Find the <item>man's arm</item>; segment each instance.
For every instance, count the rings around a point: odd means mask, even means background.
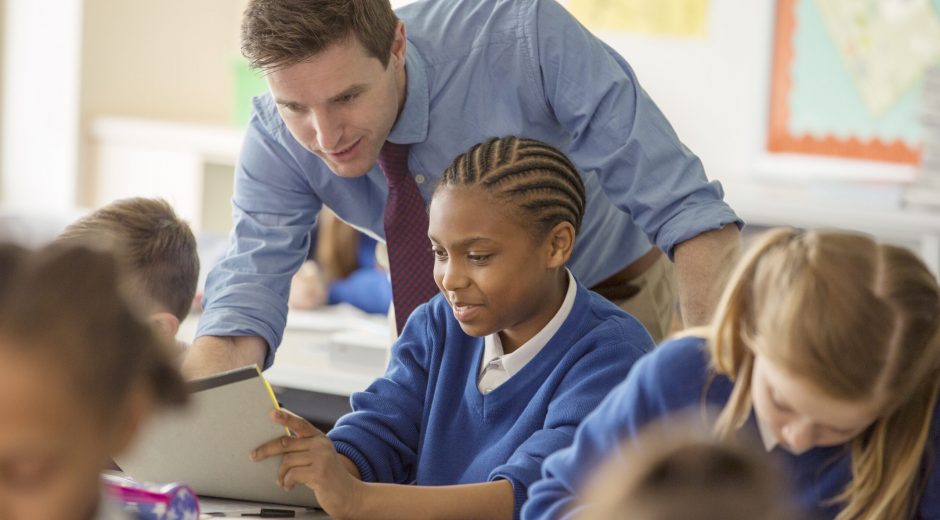
[[[262,368],[267,348],[266,342],[262,338],[254,336],[230,337],[203,336],[196,339],[185,354],[182,365],[183,375],[188,379],[194,379],[248,365],[255,364]]]
[[[740,233],[736,224],[729,224],[720,229],[703,233],[677,245],[674,251],[674,261],[678,284],[680,306],[685,327],[704,325],[710,320],[730,274],[736,265],[741,253],[741,244]]]

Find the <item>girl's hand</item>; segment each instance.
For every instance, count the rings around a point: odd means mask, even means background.
[[[286,490],[292,490],[296,484],[304,485],[313,490],[320,505],[330,516],[337,519],[352,518],[356,516],[355,510],[365,490],[365,485],[348,472],[330,439],[306,420],[286,410],[273,410],[272,415],[273,421],[286,427],[294,433],[295,437],[285,436],[271,440],[255,449],[250,455],[251,460],[258,461],[277,455],[282,456],[277,478],[277,484]]]

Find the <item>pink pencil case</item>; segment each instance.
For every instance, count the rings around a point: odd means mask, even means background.
[[[125,510],[142,520],[199,520],[200,511],[197,494],[187,485],[182,483],[156,484],[139,482],[132,479],[116,475],[104,474],[102,480],[110,496],[123,505]]]

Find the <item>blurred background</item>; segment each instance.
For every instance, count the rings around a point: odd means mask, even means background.
[[[930,72],[940,64],[940,0],[570,0],[561,2],[588,27],[625,57],[684,141],[702,159],[709,177],[721,181],[731,204],[755,228],[780,224],[858,229],[915,248],[937,272],[940,261],[940,123],[940,78]],[[171,201],[202,237],[224,236],[229,230],[233,171],[252,96],[266,89],[263,80],[248,70],[239,52],[239,23],[246,0],[0,0],[0,210],[5,219],[28,225],[70,219],[74,214],[129,195],[163,196]]]

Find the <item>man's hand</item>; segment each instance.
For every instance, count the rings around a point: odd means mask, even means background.
[[[677,245],[674,252],[674,260],[679,292],[679,299],[682,317],[685,327],[705,325],[710,321],[730,274],[736,265],[741,255],[741,244],[740,233],[736,225],[728,224],[722,229],[704,233]]]
[[[262,367],[267,349],[267,344],[262,338],[253,336],[235,337],[225,337],[203,336],[196,339],[186,352],[182,364],[181,370],[186,379],[194,379],[233,369],[255,364]]]

